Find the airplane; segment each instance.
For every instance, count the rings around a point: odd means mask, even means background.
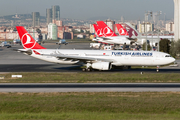
[[[102,21],[97,21],[97,24],[93,24],[94,27],[96,32],[99,37],[116,37],[117,36],[106,24]]]
[[[113,44],[118,44],[118,45],[122,44],[131,45],[131,44],[136,42],[136,39],[129,38],[128,36],[124,37],[126,36],[117,36],[106,24],[102,21],[97,21],[97,24],[93,24],[93,25],[98,37],[94,38],[93,41],[100,42],[100,43]]]
[[[124,23],[121,24],[125,27],[125,28],[127,31],[130,38],[135,38],[139,39],[137,40],[142,42],[139,42],[139,43],[143,44],[146,40],[146,36],[142,36],[142,34],[137,31],[130,23],[126,22]],[[149,36],[148,34],[147,39],[148,41],[149,39],[150,44],[155,46],[155,44],[159,42],[160,39],[169,39],[170,41],[175,37],[173,36],[164,36],[160,35],[158,39],[158,36]]]
[[[120,36],[128,36],[129,35],[127,31],[126,32],[126,28],[125,30],[121,24],[116,24],[116,26]]]
[[[0,46],[3,47],[11,48],[10,47],[12,46],[6,41],[2,41],[4,42],[1,42]]]
[[[65,44],[66,45],[69,43],[65,41],[67,40],[63,39],[60,39],[62,40],[58,40],[60,41],[55,43],[59,45]]]
[[[20,39],[14,39],[13,42],[15,44],[21,44],[21,43]]]
[[[26,30],[23,26],[16,26],[22,45],[24,49],[18,49],[17,51],[21,52],[36,58],[46,61],[61,64],[83,64],[87,67],[82,69],[84,71],[90,71],[94,69],[101,70],[111,70],[112,66],[158,66],[167,64],[171,63],[175,61],[175,59],[168,54],[166,53],[154,51],[128,51],[120,50],[122,51],[115,50],[111,50],[107,51],[103,50],[90,50],[60,49],[47,49],[43,47],[34,40],[33,38]]]
[[[96,30],[99,37],[116,37],[117,36],[106,24],[102,21],[97,21],[98,27],[95,23],[94,26],[95,30]],[[119,36],[124,36],[128,37],[128,31],[127,33],[126,28],[125,30],[121,24],[116,24],[117,29],[119,33]],[[108,33],[113,33],[111,34],[106,34]]]

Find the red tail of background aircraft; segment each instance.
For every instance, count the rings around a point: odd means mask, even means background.
[[[99,37],[112,37],[117,36],[106,24],[102,21],[97,21],[97,25],[95,24],[93,24],[96,32]]]
[[[116,24],[116,26],[120,36],[127,36],[128,35],[128,31],[127,33],[126,28],[125,30],[121,24]]]

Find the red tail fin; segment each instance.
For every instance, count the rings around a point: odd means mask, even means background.
[[[116,24],[117,29],[119,33],[119,35],[123,36],[128,35],[128,31],[127,33],[126,29],[123,28],[121,24]]]
[[[102,33],[102,29],[98,28],[100,27],[95,24],[93,24],[95,30],[98,37],[104,37],[104,35]]]
[[[106,24],[102,21],[97,21],[98,27],[101,32],[103,36],[101,37],[110,37],[117,36]]]
[[[20,39],[24,49],[47,49],[43,47],[36,42],[31,35],[27,32],[23,26],[16,26],[17,30],[19,34]]]

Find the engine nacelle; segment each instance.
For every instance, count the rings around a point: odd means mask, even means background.
[[[90,66],[94,69],[103,70],[110,70],[112,67],[111,63],[107,62],[95,62],[97,63],[92,63],[92,66]]]

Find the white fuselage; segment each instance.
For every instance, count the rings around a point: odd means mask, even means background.
[[[132,42],[125,37],[123,36],[118,36],[116,37],[104,37],[100,38],[102,37],[97,37],[96,39],[92,39],[95,41],[109,44],[122,44],[126,43],[128,45],[132,44],[130,43]]]
[[[170,57],[170,55],[166,53],[153,51],[123,51],[111,50],[107,51],[101,50],[76,50],[58,49],[35,49],[35,51],[36,51],[42,55],[37,54],[36,55],[33,51],[31,55],[31,56],[36,58],[50,62],[62,64],[75,64],[79,62],[80,61],[76,59],[76,57],[93,58],[99,59],[112,60],[111,64],[117,66],[122,66],[126,65],[131,66],[156,66],[168,64],[173,62],[176,60],[172,57]],[[53,56],[53,55],[57,55],[74,56],[73,59],[69,59],[58,57]],[[43,55],[41,54],[45,54],[47,55]],[[50,56],[45,56],[48,55]]]
[[[131,45],[132,42],[133,42],[135,41],[128,40],[130,39],[126,39],[130,36],[117,36],[113,37],[104,37],[100,38],[102,37],[97,37],[96,39],[92,39],[95,41],[109,44],[122,44],[126,43],[126,45]],[[153,44],[155,46],[156,43],[158,43],[160,39],[169,39],[171,41],[173,38],[173,36],[158,36],[160,37],[156,36],[147,36],[147,40],[149,40],[151,45]],[[132,38],[137,38],[137,41],[135,43],[139,45],[141,45],[146,42],[146,36],[136,36],[138,37],[134,37]]]

